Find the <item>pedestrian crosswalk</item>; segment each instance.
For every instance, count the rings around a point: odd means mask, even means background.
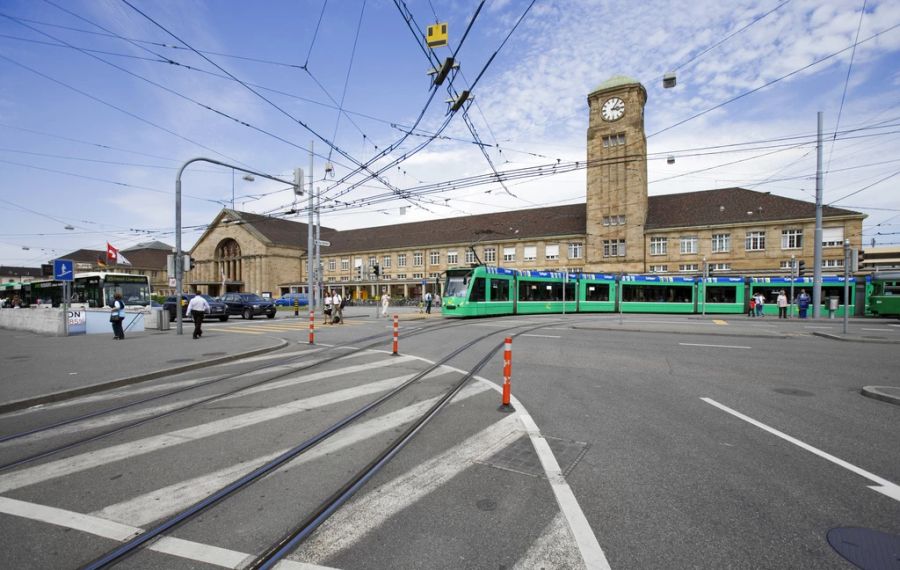
[[[308,331],[308,321],[275,321],[271,322],[261,322],[258,324],[239,324],[217,327],[214,330],[218,332],[252,335],[258,335],[285,332],[295,332],[300,333]],[[315,327],[316,331],[342,325],[326,325],[320,322],[316,322]],[[350,326],[362,326],[366,322],[347,320],[343,325]]]

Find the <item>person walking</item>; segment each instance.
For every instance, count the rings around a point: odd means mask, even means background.
[[[124,338],[123,322],[125,318],[125,306],[122,300],[122,294],[118,292],[114,294],[113,310],[111,312],[110,320],[112,324],[112,328],[114,333],[114,340],[123,340]]]
[[[754,317],[756,313],[756,297],[754,294],[752,297],[751,295],[748,305],[749,305],[748,316],[749,317]]]
[[[810,303],[810,299],[809,295],[805,291],[805,289],[801,289],[800,295],[798,296],[797,301],[799,316],[800,319],[807,319],[807,311],[809,307]]]
[[[779,319],[787,319],[788,300],[787,296],[784,290],[781,290],[777,298],[777,304],[779,312]]]
[[[387,290],[385,290],[381,298],[382,312],[382,317],[386,317],[389,309],[391,298]]]
[[[430,314],[432,305],[433,299],[431,292],[426,292],[425,297],[425,305],[426,303],[425,312],[426,314]]]
[[[759,293],[756,299],[756,317],[763,317],[763,313],[765,302],[765,298],[763,294]]]
[[[333,295],[331,291],[327,290],[323,293],[324,307],[324,324],[331,324],[331,320],[333,309]]]
[[[210,311],[210,307],[205,298],[201,295],[197,293],[190,301],[187,307],[187,311],[193,319],[194,325],[193,339],[199,339],[202,335],[202,323],[205,316]]]
[[[333,323],[339,324],[343,324],[343,316],[342,312],[343,306],[343,298],[338,290],[335,290],[332,300],[333,312]]]

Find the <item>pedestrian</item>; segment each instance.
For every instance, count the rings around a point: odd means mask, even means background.
[[[194,325],[193,339],[199,339],[202,335],[202,323],[206,314],[210,312],[210,306],[205,298],[201,295],[197,293],[190,301],[187,307],[187,311],[193,319]]]
[[[387,315],[391,300],[391,298],[387,290],[385,290],[381,298],[382,312],[382,317],[386,317]]]
[[[335,290],[333,295],[332,302],[334,316],[332,322],[338,324],[343,324],[343,316],[342,312],[344,300],[339,291]]]
[[[425,297],[425,302],[426,304],[425,313],[430,315],[433,299],[431,292],[426,292]]]
[[[763,294],[759,293],[756,300],[756,317],[763,317],[763,313],[765,302],[765,298]]]
[[[788,300],[787,296],[784,290],[781,290],[777,298],[777,304],[779,312],[779,319],[787,319]]]
[[[330,324],[332,314],[333,300],[333,296],[330,290],[326,290],[323,297],[324,303],[324,324]]]
[[[754,317],[756,313],[756,296],[754,295],[749,299],[749,304],[748,317]]]
[[[805,289],[801,289],[800,293],[797,299],[798,310],[800,319],[806,319],[807,315],[807,311],[809,307],[810,303],[810,299],[809,295],[805,291]]]
[[[110,316],[110,320],[114,334],[114,340],[120,340],[124,339],[123,323],[125,316],[125,306],[120,292],[116,292],[114,295],[113,308]]]

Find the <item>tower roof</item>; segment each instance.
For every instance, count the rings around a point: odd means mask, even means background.
[[[610,78],[591,91],[592,93],[626,85],[635,84],[641,85],[639,81],[633,78],[623,75],[615,75]]]

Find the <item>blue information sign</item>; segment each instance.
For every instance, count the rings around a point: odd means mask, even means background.
[[[56,259],[54,262],[54,280],[63,281],[73,281],[74,277],[74,263],[72,260],[62,259]]]

